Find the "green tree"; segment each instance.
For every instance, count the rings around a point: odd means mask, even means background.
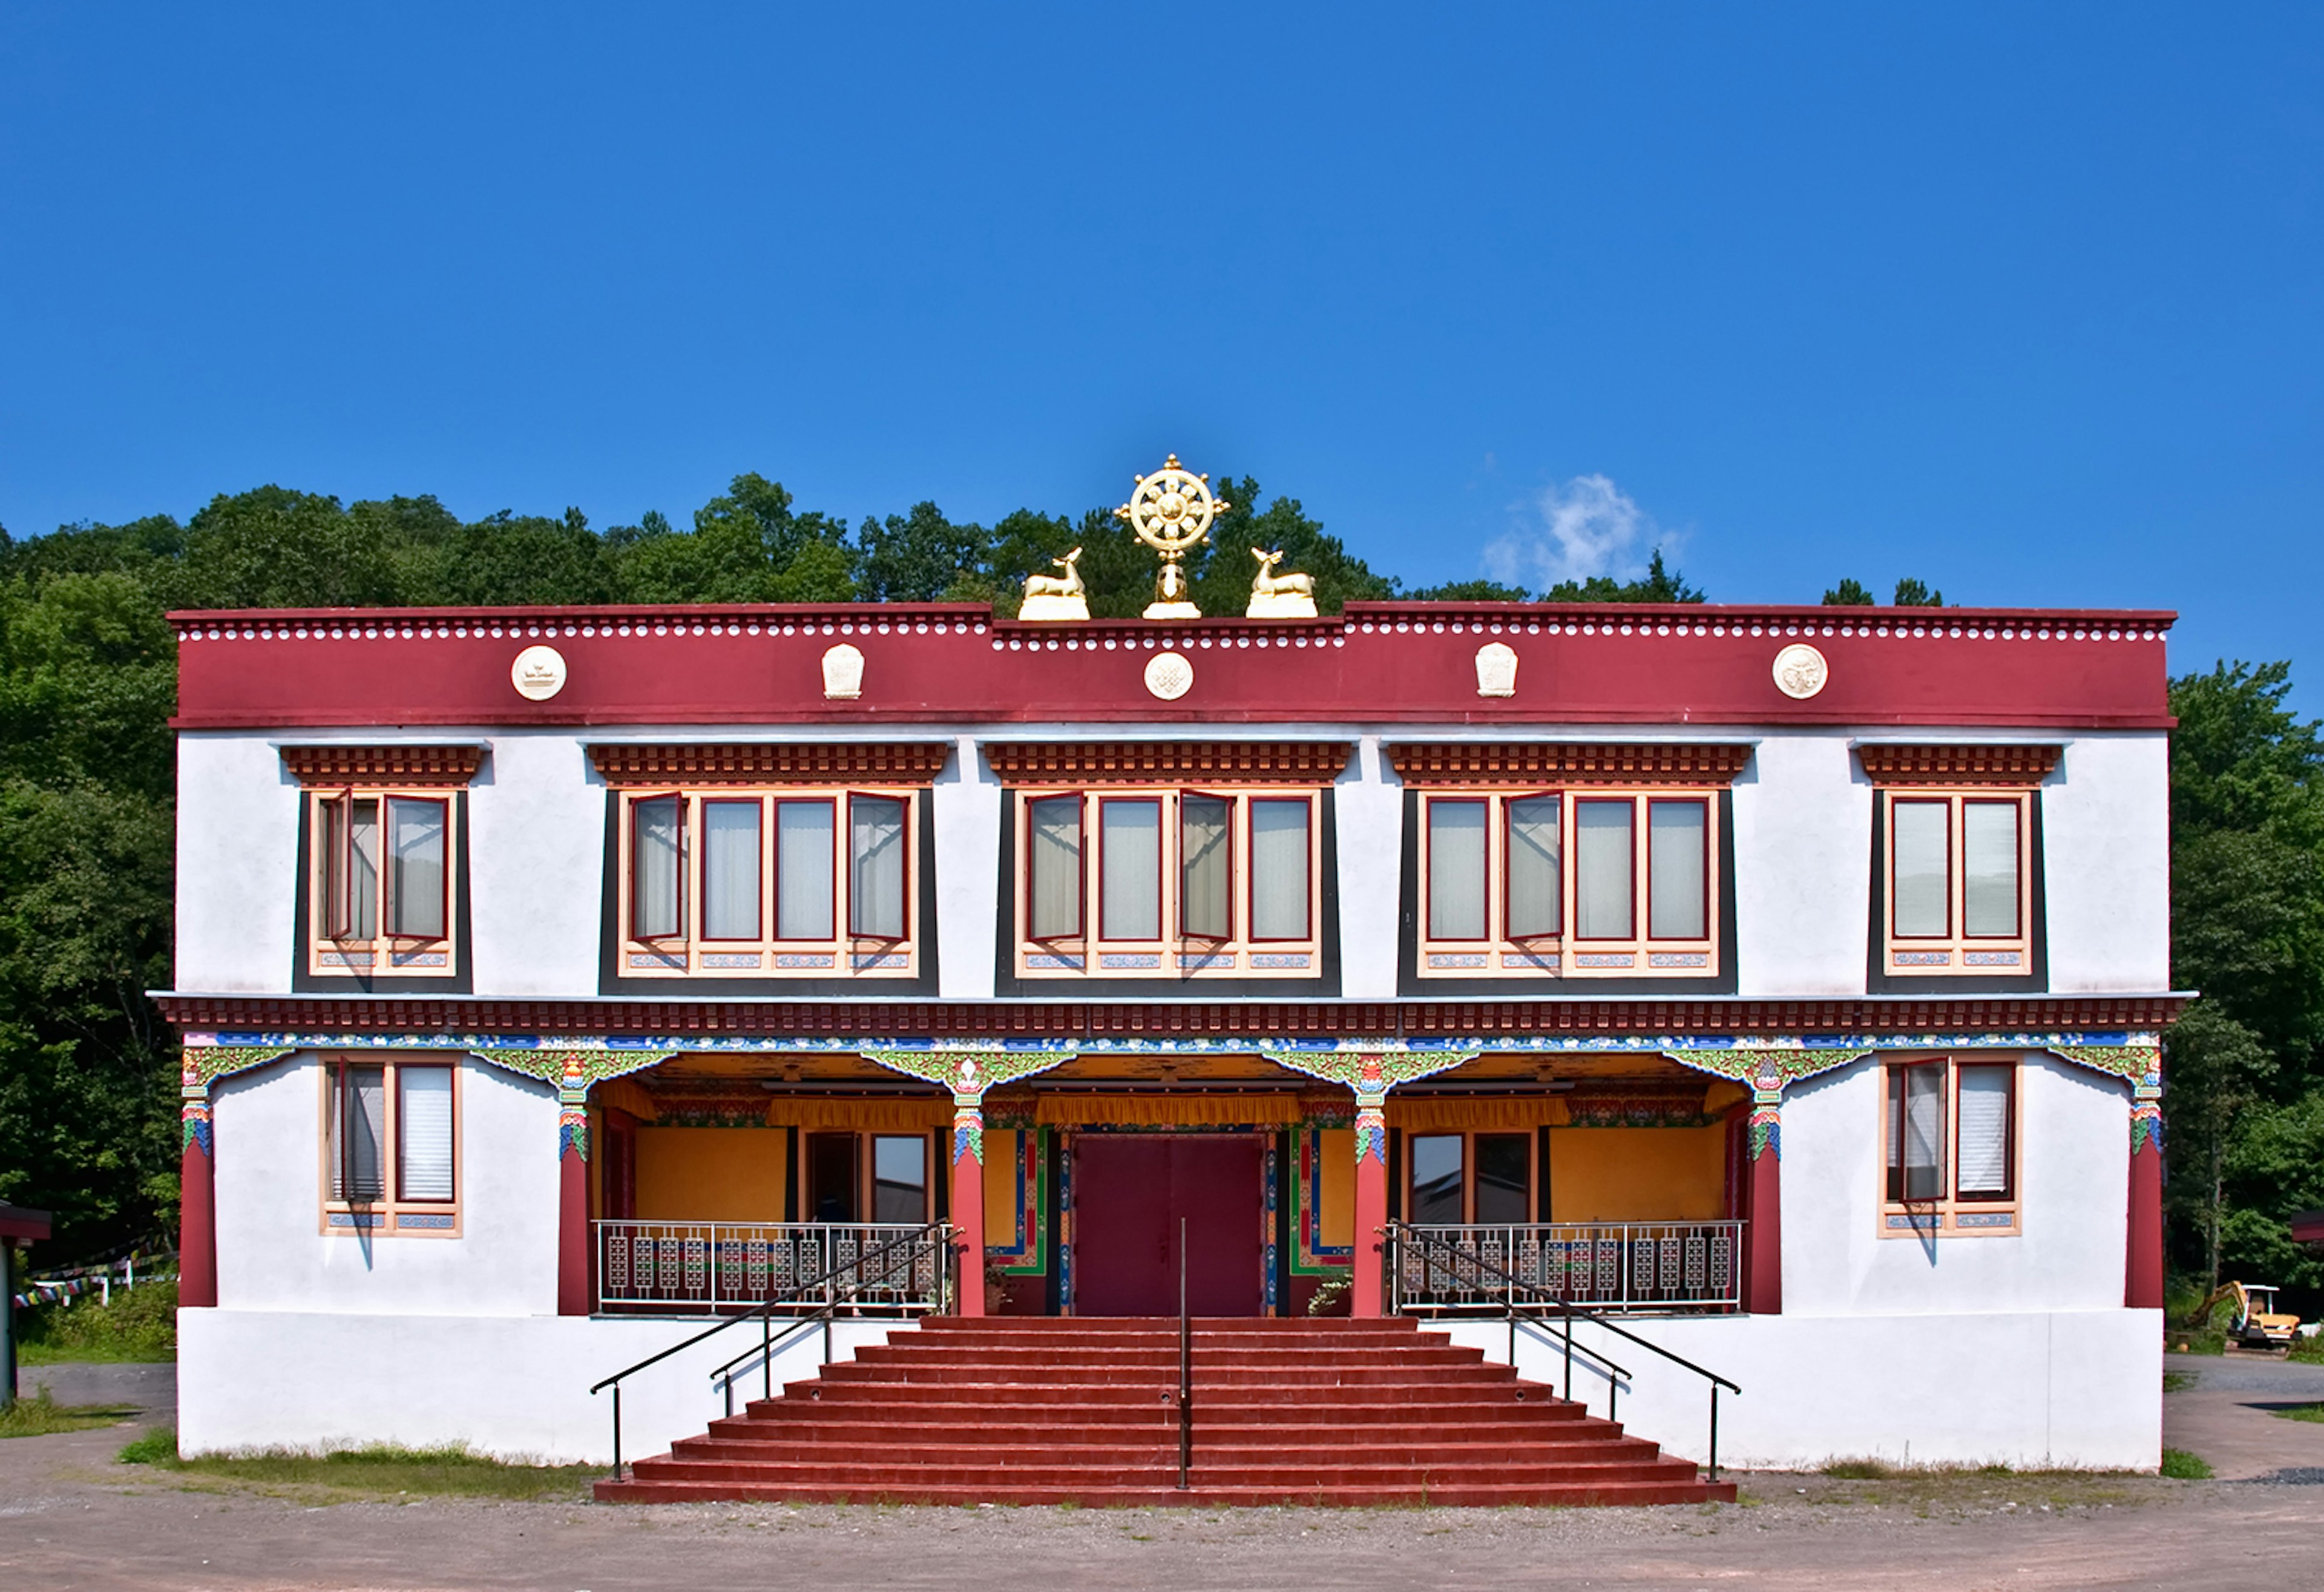
[[[1941,592],[1932,588],[1916,578],[1908,577],[1898,579],[1894,592],[1892,606],[1945,606]]]
[[[857,591],[862,601],[933,601],[984,571],[992,537],[980,525],[950,523],[934,502],[922,502],[904,515],[889,515],[883,520],[867,516],[858,528]]]
[[[1824,606],[1875,606],[1876,600],[1870,590],[1853,578],[1843,578],[1835,588],[1826,590],[1821,599]]]
[[[1647,573],[1642,578],[1620,583],[1607,576],[1595,576],[1582,581],[1562,581],[1543,595],[1542,600],[1555,603],[1692,604],[1706,601],[1704,592],[1689,585],[1679,572],[1668,569],[1659,547],[1652,554]]]

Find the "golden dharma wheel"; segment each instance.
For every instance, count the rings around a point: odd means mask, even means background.
[[[1207,477],[1185,470],[1173,453],[1160,470],[1138,478],[1130,501],[1115,511],[1118,517],[1127,520],[1140,541],[1167,555],[1179,555],[1204,541],[1218,512],[1231,506],[1226,500],[1214,498],[1207,486]]]

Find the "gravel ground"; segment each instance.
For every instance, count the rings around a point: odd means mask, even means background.
[[[1927,1476],[1866,1483],[1763,1473],[1745,1476],[1741,1505],[1627,1510],[1111,1511],[747,1506],[626,1507],[449,1499],[357,1498],[292,1487],[263,1491],[110,1462],[136,1426],[0,1442],[0,1586],[172,1592],[178,1588],[1001,1588],[1102,1587],[1174,1592],[1214,1588],[1605,1587],[2170,1587],[2173,1590],[2312,1586],[2324,1554],[2324,1486],[2075,1476]],[[2254,1389],[2201,1380],[2192,1393],[2297,1398],[2305,1384],[2282,1375]],[[79,1402],[124,1395],[131,1367],[105,1367]],[[2212,1361],[2225,1382],[2271,1369]],[[2271,1430],[2319,1431],[2253,1412]]]

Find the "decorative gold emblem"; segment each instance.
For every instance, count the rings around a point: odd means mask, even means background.
[[[1259,563],[1245,616],[1250,618],[1314,618],[1317,616],[1312,576],[1301,573],[1277,575],[1274,570],[1284,556],[1280,549],[1269,551],[1254,547],[1250,550]]]
[[[1187,552],[1203,542],[1217,513],[1233,506],[1224,498],[1213,498],[1205,475],[1198,476],[1185,470],[1172,453],[1161,469],[1149,476],[1138,477],[1130,501],[1116,509],[1116,516],[1129,523],[1139,539],[1159,552],[1163,561],[1157,581],[1155,600],[1143,612],[1148,619],[1200,618],[1200,609],[1193,603],[1183,561]]]
[[[1805,643],[1794,643],[1782,648],[1773,661],[1772,672],[1775,683],[1783,693],[1794,699],[1804,700],[1814,697],[1823,690],[1829,677],[1829,665],[1819,649]]]
[[[1041,622],[1064,621],[1085,621],[1090,618],[1084,586],[1078,573],[1077,561],[1084,549],[1077,547],[1064,557],[1050,561],[1063,571],[1061,578],[1032,574],[1025,578],[1022,602],[1019,615],[1019,620]]]

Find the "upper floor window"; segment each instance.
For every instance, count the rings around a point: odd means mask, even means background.
[[[2021,1230],[2018,1200],[2017,1065],[2015,1058],[1997,1062],[1969,1058],[1916,1057],[1886,1066],[1883,1129],[1885,1176],[1883,1232],[1891,1235],[1946,1232],[2007,1234]]]
[[[1887,937],[1891,971],[1900,973],[1977,967],[2022,970],[2026,966],[2030,915],[2030,794],[2004,792],[1954,794],[1897,792],[1887,800]]]
[[[1472,976],[1500,971],[1572,976],[1708,975],[1718,967],[1717,801],[1711,791],[1590,790],[1429,792],[1421,796],[1420,973],[1425,976]]]
[[[450,979],[459,972],[459,871],[463,859],[464,786],[477,767],[482,749],[473,746],[285,746],[282,756],[301,782],[307,841],[303,969],[309,976]]]
[[[725,975],[912,976],[917,973],[915,812],[918,796],[914,791],[793,788],[752,791],[722,788],[698,791],[623,792],[621,822],[622,971],[629,976]]]
[[[1320,794],[1313,789],[1163,789],[1035,790],[1017,793],[1019,921],[1017,968],[1023,976],[1175,976],[1254,972],[1292,976],[1317,976],[1321,962]]]

